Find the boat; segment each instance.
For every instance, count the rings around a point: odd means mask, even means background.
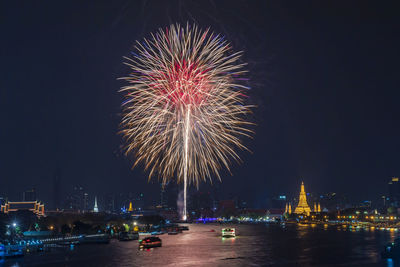
[[[136,232],[120,232],[118,238],[119,241],[127,241],[138,240],[139,238],[139,234]]]
[[[83,244],[92,243],[102,244],[106,244],[110,243],[110,236],[107,234],[96,234],[94,235],[84,235],[80,238],[79,243]]]
[[[139,232],[139,235],[144,235],[148,236],[151,235],[151,232]]]
[[[189,229],[189,227],[187,226],[179,226],[179,229],[183,231],[188,231]]]
[[[171,231],[167,233],[169,234],[167,235],[176,235],[179,233],[175,231]]]
[[[222,237],[236,237],[235,230],[235,228],[226,228],[222,229]]]
[[[4,245],[0,244],[0,258],[7,258],[20,257],[24,256],[24,246],[18,245]]]
[[[161,247],[162,245],[162,241],[159,237],[151,236],[149,237],[147,237],[142,240],[139,240],[139,249],[147,249],[157,247]]]
[[[150,233],[152,234],[150,235],[160,235],[164,233],[160,231],[154,231]]]

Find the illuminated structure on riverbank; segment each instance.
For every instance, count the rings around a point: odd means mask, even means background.
[[[311,211],[311,210],[307,202],[305,189],[304,188],[304,184],[302,181],[300,194],[299,198],[299,202],[296,208],[295,209],[294,213],[297,214],[306,214],[308,217]]]
[[[287,203],[285,209],[285,213],[290,215],[292,212],[291,203]]]
[[[7,213],[23,210],[28,210],[32,212],[38,216],[44,216],[44,205],[37,201],[24,201],[22,202],[8,202],[3,205],[1,205],[1,212],[4,213],[9,214]]]
[[[95,201],[94,205],[93,212],[98,213],[99,211],[97,203],[97,196],[95,196]]]

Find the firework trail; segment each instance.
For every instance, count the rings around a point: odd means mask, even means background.
[[[172,25],[164,31],[160,29],[157,33],[137,44],[131,58],[127,58],[125,64],[131,68],[131,75],[122,78],[129,84],[121,89],[126,98],[123,104],[124,113],[121,124],[126,146],[126,154],[134,153],[136,157],[134,166],[143,161],[146,170],[149,170],[149,179],[156,174],[162,179],[163,184],[177,176],[177,182],[184,182],[184,202],[183,219],[186,220],[186,193],[187,185],[192,183],[196,185],[214,176],[220,179],[219,171],[224,166],[229,172],[229,166],[232,160],[239,161],[239,157],[235,150],[237,148],[247,150],[240,137],[251,137],[252,131],[247,128],[251,123],[245,120],[246,114],[250,112],[251,107],[244,104],[246,86],[242,85],[245,64],[237,63],[242,52],[233,53],[228,42],[207,30],[203,31],[191,26]]]

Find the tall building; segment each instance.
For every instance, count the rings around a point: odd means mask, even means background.
[[[89,210],[88,205],[88,200],[85,199],[89,196],[85,196],[85,191],[83,187],[79,185],[74,185],[73,188],[72,193],[68,196],[66,206],[65,208],[70,210],[79,211],[85,211]]]
[[[107,194],[105,198],[105,211],[112,213],[117,211],[116,198],[115,194]]]
[[[83,195],[83,200],[82,198],[83,204],[83,211],[88,211],[89,209],[89,197],[88,193],[85,192]]]
[[[305,188],[304,189],[304,184],[302,181],[301,188],[301,189],[299,197],[299,202],[294,212],[296,214],[306,214],[307,216],[310,214],[311,210],[307,202]]]
[[[53,178],[53,204],[54,210],[56,210],[60,209],[60,176],[59,171],[56,171],[56,172]]]
[[[390,206],[396,207],[400,207],[400,185],[399,178],[397,177],[392,177],[388,184],[388,189],[389,193],[388,195]]]
[[[189,209],[193,211],[207,210],[211,210],[213,207],[213,200],[209,191],[196,191],[189,195],[190,201]],[[236,203],[235,202],[235,207],[237,207]]]
[[[34,201],[38,200],[36,198],[36,193],[35,189],[30,189],[32,190],[28,190],[24,192],[23,193],[23,201]]]
[[[287,203],[287,199],[286,195],[282,194],[267,199],[267,206],[268,208],[279,209],[283,209]]]
[[[134,205],[135,209],[139,210],[143,210],[145,206],[144,195],[145,194],[141,193],[137,196],[137,198],[133,200]]]
[[[167,205],[167,197],[166,190],[167,184],[160,183],[160,204],[158,204],[162,207],[166,207]]]

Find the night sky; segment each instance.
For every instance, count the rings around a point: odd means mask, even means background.
[[[2,1],[0,5],[0,196],[9,196],[10,200],[20,200],[23,191],[35,187],[41,200],[51,204],[54,173],[60,173],[64,195],[76,184],[84,185],[92,196],[115,192],[143,192],[159,200],[159,185],[156,180],[149,184],[145,173],[141,167],[131,170],[132,158],[126,158],[121,152],[122,138],[118,135],[122,97],[118,90],[125,83],[116,79],[127,74],[130,70],[122,64],[124,56],[129,55],[135,41],[147,37],[149,33],[176,22],[183,23],[190,22],[223,34],[232,44],[235,50],[243,50],[250,74],[252,88],[249,92],[249,102],[258,106],[251,120],[257,123],[255,139],[245,141],[253,153],[243,153],[243,164],[233,166],[233,177],[223,171],[223,182],[220,186],[223,196],[235,194],[258,203],[269,196],[285,193],[295,196],[303,179],[308,191],[322,193],[334,191],[349,195],[356,201],[375,199],[388,191],[386,185],[390,176],[400,176],[399,152],[400,144],[399,104],[400,64],[400,26],[397,8],[389,2],[345,1],[292,1],[180,1]]]

